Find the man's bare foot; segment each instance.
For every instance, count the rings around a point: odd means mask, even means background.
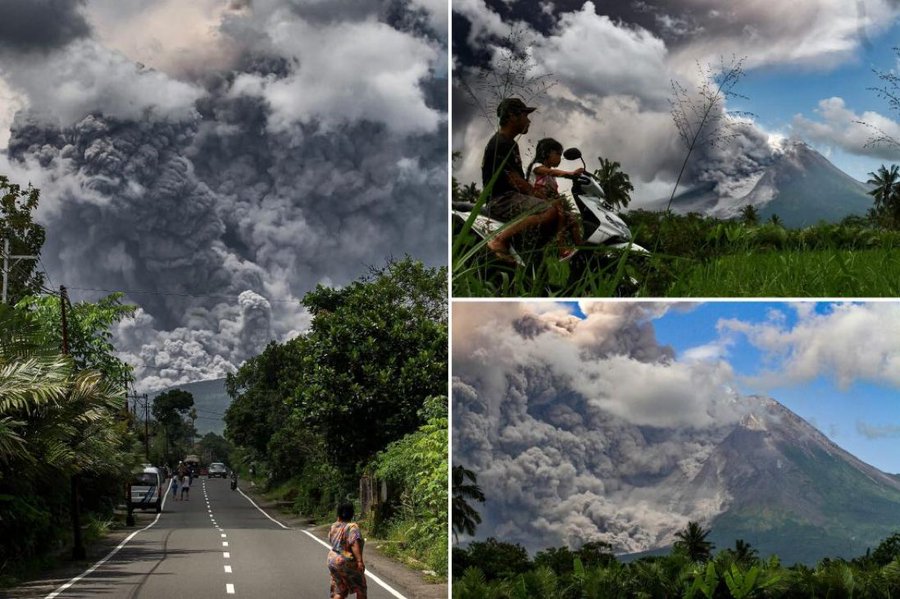
[[[496,258],[501,261],[512,264],[518,264],[518,261],[514,255],[510,253],[510,249],[508,244],[498,240],[497,238],[487,241],[487,247],[494,253]]]
[[[572,258],[577,252],[577,248],[560,248],[558,257],[560,261],[566,261]]]

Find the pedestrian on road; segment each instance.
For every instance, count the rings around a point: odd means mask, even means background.
[[[188,475],[183,475],[181,482],[181,500],[189,500],[189,494],[191,483],[190,479]]]
[[[351,594],[355,594],[357,599],[367,599],[367,590],[363,557],[363,549],[364,541],[357,523],[353,522],[354,510],[352,503],[346,502],[339,505],[337,509],[337,521],[330,527],[329,538],[331,546],[327,559],[327,564],[331,577],[331,599],[347,599]]]
[[[173,501],[178,499],[179,482],[179,478],[176,473],[172,478],[172,487]]]

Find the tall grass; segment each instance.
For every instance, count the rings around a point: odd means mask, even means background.
[[[900,253],[891,249],[859,250],[832,250],[811,251],[791,250],[724,256],[690,268],[667,290],[667,295],[682,297],[892,297],[900,296]]]

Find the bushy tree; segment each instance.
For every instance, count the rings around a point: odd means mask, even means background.
[[[420,411],[427,397],[445,393],[447,376],[446,269],[429,269],[409,258],[372,271],[369,276],[340,289],[320,287],[305,296],[303,302],[314,317],[300,354],[298,385],[290,399],[290,405],[299,421],[324,437],[333,461],[343,468],[356,468],[389,443],[410,433],[424,423]],[[348,427],[353,427],[354,434],[348,434]]]
[[[40,191],[30,185],[24,189],[19,185],[10,182],[7,176],[0,175],[0,262],[2,258],[5,240],[9,241],[10,254],[21,256],[39,256],[45,240],[45,229],[33,220],[32,214],[37,209]],[[44,277],[37,260],[28,260],[12,261],[8,283],[8,292],[7,303],[14,306],[22,297],[40,293],[44,282]]]

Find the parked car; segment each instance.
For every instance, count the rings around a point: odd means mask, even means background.
[[[131,508],[144,510],[149,509],[155,509],[156,513],[161,513],[162,498],[163,494],[162,489],[163,478],[159,468],[152,467],[144,467],[142,471],[133,474],[129,487],[129,500]]]
[[[208,470],[208,477],[210,478],[217,477],[226,478],[228,471],[227,467],[222,463],[214,462],[209,465]]]

